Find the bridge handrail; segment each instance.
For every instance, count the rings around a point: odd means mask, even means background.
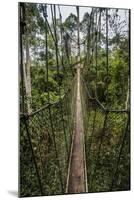
[[[82,77],[82,81],[85,87],[88,97],[89,100],[94,101],[100,106],[103,112],[107,112],[122,113],[128,113],[131,111],[128,109],[111,109],[107,108],[103,105],[102,104],[96,97],[93,97],[91,96],[86,84],[83,78]]]

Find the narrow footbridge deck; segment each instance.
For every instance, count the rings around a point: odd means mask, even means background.
[[[75,124],[73,141],[72,142],[72,147],[70,157],[69,169],[68,173],[67,186],[67,193],[78,193],[87,192],[87,187],[86,168],[85,157],[84,138],[84,129],[83,125],[82,108],[81,102],[80,83],[80,70],[81,70],[78,66],[77,71],[77,86],[76,105]]]

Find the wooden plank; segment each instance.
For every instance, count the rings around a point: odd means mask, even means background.
[[[77,88],[76,107],[76,115],[74,135],[72,146],[71,154],[70,159],[70,164],[68,173],[67,188],[67,193],[78,193],[87,192],[87,187],[86,180],[87,182],[86,173],[85,159],[84,136],[84,129],[83,125],[82,108],[81,102],[80,87],[80,69],[78,66],[77,71]]]

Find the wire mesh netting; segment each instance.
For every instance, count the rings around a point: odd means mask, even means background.
[[[93,192],[120,190],[130,190],[130,168],[129,170],[130,162],[130,143],[129,112],[124,110],[125,111],[111,110],[106,109],[100,104],[99,104],[97,99],[93,98],[87,94],[86,86],[83,87],[83,91],[82,95],[84,100],[87,104],[83,106],[85,111],[84,118],[85,124],[84,122],[85,128],[85,138],[86,154],[88,185],[88,191]]]
[[[86,47],[87,47],[86,56],[82,73],[81,82],[81,91],[83,110],[85,133],[86,159],[87,168],[88,190],[91,192],[114,191],[123,190],[130,190],[130,140],[129,97],[129,59],[128,61],[129,54],[129,21],[127,25],[126,38],[123,42],[125,46],[125,51],[127,56],[124,63],[121,65],[122,60],[115,62],[116,59],[112,51],[113,47],[111,42],[112,34],[115,34],[115,39],[117,36],[117,32],[112,33],[113,29],[110,19],[111,12],[114,12],[117,19],[117,9],[101,9],[93,8],[90,16]],[[119,44],[117,42],[114,48],[118,52]],[[104,50],[101,49],[104,44]],[[122,52],[120,54],[122,58]],[[112,62],[112,56],[114,59]]]
[[[29,187],[29,194],[24,195],[29,196],[31,192],[35,195],[40,195],[40,193],[47,194],[57,194],[62,193],[65,191],[68,166],[68,162],[70,151],[71,142],[72,136],[72,132],[74,124],[75,98],[75,88],[76,86],[74,82],[74,88],[70,89],[66,94],[60,101],[56,103],[51,105],[47,105],[43,108],[35,112],[30,115],[22,115],[20,123],[20,132],[21,136],[20,138],[21,142],[20,153],[20,179],[21,193],[23,196],[23,188],[25,192],[25,187]],[[29,181],[30,177],[34,177],[35,182],[30,183]]]

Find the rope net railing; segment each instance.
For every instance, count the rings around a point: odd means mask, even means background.
[[[85,129],[85,141],[86,157],[87,171],[88,187],[88,191],[92,192],[125,190],[129,190],[130,182],[130,173],[129,169],[130,161],[130,137],[129,116],[129,112],[125,110],[109,110],[104,108],[97,99],[91,98],[91,96],[87,93],[87,89],[85,85],[82,86],[83,91],[82,96],[83,102],[84,123]]]
[[[86,58],[84,64],[81,77],[81,94],[83,110],[85,133],[85,141],[88,187],[88,191],[93,192],[113,191],[124,190],[130,190],[130,119],[129,106],[127,97],[129,89],[128,85],[129,79],[125,74],[129,74],[129,60],[127,63],[126,71],[121,70],[120,77],[122,81],[116,80],[116,73],[111,66],[111,57],[112,53],[110,43],[110,30],[111,32],[109,13],[110,15],[110,9],[101,9],[93,8],[90,17],[88,29]],[[116,87],[119,83],[123,93],[120,93]],[[129,58],[129,50],[127,51],[129,44],[128,40],[126,51]],[[102,41],[101,34],[102,30],[105,34]],[[115,88],[111,88],[114,80]],[[105,47],[102,52],[101,45]],[[126,81],[126,85],[122,85],[123,82]]]
[[[22,115],[20,125],[20,133],[23,140],[23,144],[20,149],[20,162],[23,163],[21,170],[23,173],[22,175],[20,171],[20,177],[22,181],[21,184],[24,188],[29,186],[32,190],[28,193],[32,192],[34,196],[35,195],[39,194],[59,194],[65,192],[67,172],[68,170],[68,162],[70,151],[70,147],[72,139],[72,132],[74,124],[73,123],[74,116],[73,116],[75,105],[74,106],[75,101],[75,97],[74,88],[65,95],[63,99],[56,103],[48,105],[42,109],[30,115]],[[29,183],[29,177],[35,176],[35,182]],[[61,112],[61,104],[63,109]],[[28,175],[24,173],[24,171],[28,173]],[[74,86],[75,88],[75,83],[72,83]],[[61,114],[64,113],[64,116]]]
[[[44,48],[45,50],[44,77],[45,81],[48,85],[48,88],[46,89],[47,99],[44,106],[31,112],[29,112],[27,105],[27,98],[26,89],[24,83],[24,62],[23,53],[25,46],[25,38],[27,35],[27,25],[24,18],[27,7],[23,4],[20,5],[20,23],[20,33],[21,31],[20,40],[20,54],[21,60],[20,64],[21,70],[21,89],[20,94],[22,97],[22,103],[20,121],[20,192],[20,196],[34,196],[43,195],[64,194],[66,189],[66,180],[68,169],[68,162],[70,153],[74,123],[75,104],[76,94],[76,77],[72,69],[71,65],[76,63],[71,63],[67,54],[67,50],[64,45],[62,27],[58,30],[60,33],[60,39],[57,39],[56,16],[56,12],[55,5],[51,6],[51,12],[53,24],[53,27],[51,27],[48,21],[47,17],[47,6],[43,4],[39,7],[42,11],[44,19],[45,26],[45,44]],[[51,99],[49,86],[50,70],[49,71],[50,66],[49,62],[51,58],[49,57],[48,46],[48,41],[51,37],[53,42],[55,54],[55,75],[57,83],[57,100],[53,102]],[[62,54],[60,54],[59,49],[62,49]]]

